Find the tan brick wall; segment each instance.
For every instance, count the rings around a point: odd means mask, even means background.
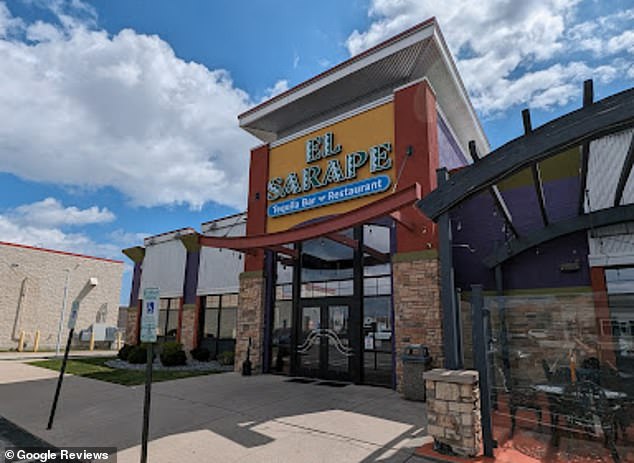
[[[82,289],[90,277],[98,277],[98,286],[91,291],[81,303],[76,328],[76,332],[87,328],[95,322],[98,314],[105,314],[105,323],[116,328],[118,315],[123,267],[123,263],[119,263],[8,245],[0,245],[0,349],[16,349],[20,331],[24,330],[28,351],[32,348],[36,330],[40,330],[40,349],[51,349],[55,347],[61,311],[63,305],[65,280],[67,273],[64,269],[70,269],[67,302],[62,337],[62,349],[68,334],[67,322],[72,302]]]
[[[401,355],[408,344],[423,344],[428,346],[433,359],[433,366],[439,366],[443,365],[442,342],[442,312],[440,302],[440,286],[439,263],[437,258],[400,261],[397,257],[392,264],[394,282],[395,342],[397,353],[396,373],[397,377],[397,389],[400,390],[403,374]]]
[[[184,304],[183,306],[181,330],[181,343],[183,344],[183,348],[188,354],[194,348],[196,340],[196,328],[195,330],[196,312],[197,308],[196,304]]]
[[[261,272],[246,272],[240,275],[240,291],[238,301],[237,330],[235,356],[235,371],[241,371],[242,365],[246,358],[249,336],[252,340],[250,358],[254,373],[260,373],[262,366],[262,348],[264,328],[264,300],[265,280]]]

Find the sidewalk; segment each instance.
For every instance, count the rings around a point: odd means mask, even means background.
[[[55,358],[57,357],[55,351],[29,352],[7,351],[9,352],[0,352],[0,361],[21,361],[26,362],[35,360],[39,360]],[[71,350],[69,353],[69,358],[86,357],[99,357],[103,356],[108,357],[113,357],[117,355],[117,350],[96,350],[92,351],[86,350]],[[59,353],[59,357],[63,357],[64,349]]]
[[[420,462],[413,454],[415,448],[430,440],[425,433],[425,404],[402,400],[398,394],[388,389],[350,385],[340,388],[287,382],[288,378],[270,375],[245,377],[232,373],[227,373],[153,384],[149,460],[154,463],[179,461],[258,462]],[[128,387],[72,376],[65,379],[54,427],[50,432],[45,429],[57,373],[17,362],[0,361],[0,415],[54,446],[114,446],[119,449],[118,463],[139,462],[143,396],[144,386]]]

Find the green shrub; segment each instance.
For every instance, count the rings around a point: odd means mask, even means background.
[[[118,352],[117,357],[123,361],[127,361],[128,359],[129,354],[131,351],[135,346],[127,344],[124,344]]]
[[[167,342],[163,344],[162,349],[160,356],[161,362],[164,366],[172,366],[185,365],[187,359],[185,351],[183,349],[182,344],[175,342]]]
[[[132,345],[127,357],[127,361],[132,364],[142,364],[147,362],[147,350],[145,345],[138,345],[133,347]]]
[[[235,355],[233,351],[225,351],[220,353],[217,357],[217,361],[222,365],[233,365],[234,363],[234,359]]]
[[[198,347],[190,351],[191,354],[194,359],[201,362],[208,362],[210,359],[210,350],[204,347]]]

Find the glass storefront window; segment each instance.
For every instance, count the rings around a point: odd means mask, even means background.
[[[199,324],[199,347],[203,347],[209,350],[211,358],[215,359],[217,355],[228,351],[232,352],[235,348],[235,343],[237,323],[237,313],[238,295],[233,293],[210,295],[201,297],[201,306]]]
[[[159,302],[159,317],[158,336],[167,336],[174,337],[177,335],[178,327],[178,318],[180,299],[178,298],[161,298]]]
[[[294,263],[286,256],[278,255],[278,260],[276,270],[276,280],[275,301],[273,309],[273,323],[271,333],[271,372],[285,374],[290,374],[291,333],[293,316],[292,312],[293,304],[293,277]]]
[[[391,320],[391,297],[387,296],[380,297],[364,297],[364,304],[363,331],[364,337],[363,341],[364,353],[364,383],[390,386],[392,382],[392,336],[393,330]]]
[[[302,245],[301,268],[301,283],[316,282],[314,283],[336,280],[352,280],[353,276],[353,271],[354,249],[351,247],[328,238],[324,237],[304,242]],[[352,239],[353,235],[352,230],[348,230],[339,234],[346,239]],[[323,295],[326,296],[325,289],[318,286],[316,291],[323,291]],[[314,295],[309,297],[323,297]]]
[[[203,297],[204,307],[203,336],[208,338],[229,339],[235,339],[236,335],[237,317],[237,310],[238,294],[224,294],[222,295],[212,295]]]

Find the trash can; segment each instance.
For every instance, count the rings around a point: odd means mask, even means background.
[[[417,401],[426,401],[425,383],[423,379],[423,372],[431,369],[432,358],[429,354],[429,350],[426,346],[419,344],[411,344],[406,347],[402,356],[403,366],[403,375],[402,392],[405,399]]]

